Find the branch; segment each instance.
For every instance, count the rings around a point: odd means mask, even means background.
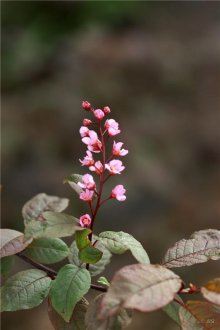
[[[36,268],[46,272],[48,276],[52,278],[53,280],[56,277],[57,273],[56,271],[52,269],[45,266],[44,265],[37,262],[36,262],[30,258],[20,253],[17,253],[17,256],[26,262],[30,264]]]
[[[56,275],[57,277],[57,272],[54,270],[48,267],[47,267],[40,263],[36,262],[30,258],[20,253],[15,254],[24,261],[30,264],[36,268],[40,270],[45,271],[50,278],[51,276],[51,279],[55,279]],[[90,287],[92,289],[103,292],[107,292],[107,288],[99,285],[93,284],[91,284]]]
[[[103,292],[107,292],[107,288],[99,285],[93,284],[91,284],[90,288],[93,289]]]

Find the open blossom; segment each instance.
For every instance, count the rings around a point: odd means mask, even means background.
[[[92,190],[95,189],[96,185],[92,175],[88,174],[84,174],[86,175],[83,175],[82,180],[82,182],[78,182],[78,184],[81,188],[86,189]]]
[[[101,109],[98,109],[94,110],[94,116],[98,119],[100,120],[103,119],[104,115],[105,117],[105,114]]]
[[[79,131],[80,134],[82,138],[88,136],[89,132],[89,131],[88,127],[82,126]]]
[[[105,167],[108,171],[109,169],[110,174],[114,175],[115,174],[121,174],[121,173],[125,168],[120,160],[114,160],[110,161],[107,165],[106,163]]]
[[[92,171],[94,171],[99,175],[101,175],[103,173],[104,169],[103,164],[102,165],[101,161],[96,161],[98,162],[94,162],[96,163],[88,168]]]
[[[88,148],[88,150],[97,153],[99,153],[101,149],[102,145],[101,141],[98,138],[98,136],[96,132],[92,130],[89,130],[88,135],[82,138],[82,142],[86,144]]]
[[[106,121],[104,126],[106,130],[107,129],[109,137],[110,136],[114,136],[120,133],[121,131],[119,129],[119,124],[113,119],[110,119],[106,120]]]
[[[123,185],[116,185],[118,186],[114,186],[116,187],[112,190],[111,197],[117,199],[119,201],[124,201],[126,199],[125,192],[126,194],[126,190],[125,190]]]
[[[88,227],[91,223],[92,219],[91,221],[91,218],[89,214],[84,214],[84,215],[80,217],[80,223],[81,227]]]
[[[87,202],[91,202],[93,198],[94,192],[93,190],[86,189],[86,190],[81,192],[80,195],[80,199]]]
[[[114,140],[112,151],[112,154],[115,156],[124,156],[128,154],[128,150],[122,149],[121,150],[123,143],[121,142],[116,143]]]
[[[95,162],[93,158],[93,156],[91,152],[92,151],[87,150],[86,153],[87,155],[83,158],[85,159],[81,160],[79,158],[79,160],[83,167],[84,166],[92,166]]]

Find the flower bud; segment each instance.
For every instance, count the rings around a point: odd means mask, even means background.
[[[103,109],[103,110],[105,114],[109,114],[111,111],[109,107],[107,106],[106,105]]]
[[[91,109],[91,104],[87,101],[83,101],[82,104],[82,108],[87,111],[90,111]]]
[[[83,126],[88,126],[92,124],[92,121],[89,119],[85,118],[84,120],[83,118]]]
[[[101,109],[96,109],[94,112],[94,116],[98,119],[100,120],[104,118],[105,114]]]

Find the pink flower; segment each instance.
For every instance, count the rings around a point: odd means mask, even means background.
[[[79,222],[81,227],[88,227],[92,221],[92,220],[89,214],[85,214],[83,215],[79,218]]]
[[[120,160],[114,160],[110,161],[107,165],[106,163],[105,167],[108,171],[109,169],[110,174],[114,175],[115,174],[121,174],[121,173],[125,168]]]
[[[94,190],[96,186],[96,185],[94,181],[93,176],[89,174],[85,174],[84,176],[83,174],[82,181],[83,182],[78,182],[78,184],[81,188],[85,189]]]
[[[85,156],[83,160],[81,160],[79,159],[80,163],[81,161],[82,166],[92,166],[95,162],[93,158],[93,156],[90,150],[89,152],[87,149],[86,154],[87,152],[87,156]]]
[[[86,136],[82,138],[82,142],[86,144],[88,148],[88,150],[97,153],[99,153],[101,149],[102,145],[101,141],[98,138],[98,136],[96,132],[92,130],[91,129],[88,133],[88,136]]]
[[[84,215],[80,217],[80,223],[81,227],[88,227],[90,224],[92,220],[91,219],[90,215],[88,214],[84,214]]]
[[[123,185],[116,185],[118,186],[114,186],[116,187],[112,190],[111,197],[117,199],[119,201],[124,201],[126,199],[125,192],[126,194],[126,190],[125,190]]]
[[[89,167],[89,168],[91,171],[95,171],[98,175],[101,175],[103,173],[104,169],[103,164],[102,165],[101,161],[96,161],[94,165]]]
[[[105,116],[105,113],[100,109],[96,109],[94,112],[94,116],[98,119],[100,120],[104,118],[103,117]]]
[[[82,126],[79,131],[80,134],[82,138],[88,136],[89,132],[89,131],[88,127]]]
[[[87,101],[83,101],[82,104],[82,108],[87,111],[90,111],[91,109],[91,104]]]
[[[115,156],[124,156],[128,154],[128,150],[122,149],[121,150],[123,143],[121,142],[116,143],[115,140],[113,144],[112,154]]]
[[[107,106],[106,105],[103,109],[103,110],[105,114],[109,114],[111,112],[109,107]]]
[[[110,136],[114,136],[120,133],[121,131],[118,129],[119,125],[114,119],[108,119],[110,120],[106,120],[104,127],[108,130],[108,135]]]
[[[87,202],[93,201],[92,200],[94,194],[94,192],[95,191],[91,190],[86,189],[86,190],[80,193],[80,199]]]
[[[83,124],[84,126],[88,126],[92,124],[92,121],[89,119],[85,118],[84,120],[83,118]]]

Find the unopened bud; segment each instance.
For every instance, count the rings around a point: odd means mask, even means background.
[[[83,101],[82,104],[82,108],[87,111],[90,111],[91,109],[91,104],[87,101]]]
[[[100,120],[104,118],[105,114],[101,109],[96,109],[94,112],[94,116],[98,119]]]
[[[111,111],[109,107],[107,106],[106,105],[103,109],[103,110],[105,114],[109,114]]]
[[[85,118],[84,120],[83,118],[83,124],[84,126],[88,126],[91,125],[92,121],[89,119]]]

